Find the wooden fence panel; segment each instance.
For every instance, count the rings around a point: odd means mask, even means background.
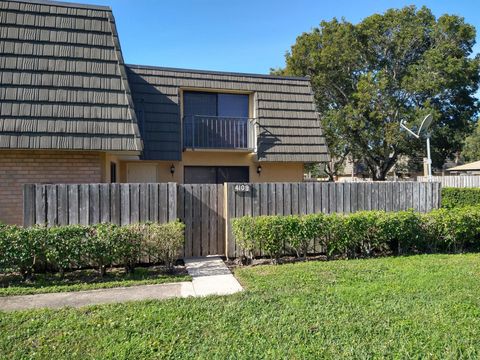
[[[228,229],[227,238],[227,257],[235,257],[240,255],[237,251],[231,228],[231,218],[249,215],[271,215],[325,213],[351,213],[356,211],[367,210],[399,211],[412,208],[417,211],[427,212],[440,207],[440,193],[441,187],[440,183],[404,182],[371,182],[369,183],[292,183],[284,184],[274,183],[250,184],[250,192],[235,191],[235,184],[227,184],[226,191],[228,195],[226,220]],[[313,248],[317,248],[316,243]]]
[[[378,210],[397,211],[412,208],[418,211],[426,212],[439,207],[441,202],[441,183],[422,182],[371,183],[273,183],[249,184],[250,192],[234,192],[234,184],[221,185],[207,184],[184,185],[168,184],[124,184],[24,185],[24,225],[40,224],[50,226],[70,224],[93,224],[103,222],[111,222],[117,224],[127,224],[143,221],[154,221],[162,223],[179,218],[186,224],[184,257],[211,255],[215,254],[233,256],[238,255],[231,228],[231,218],[249,215],[280,215],[322,213],[350,213],[363,210]]]
[[[440,182],[442,187],[446,187],[469,188],[475,188],[480,187],[480,175],[453,175],[449,176],[432,176],[431,181],[434,182]],[[420,176],[416,178],[418,182],[427,182],[429,181],[428,177]]]
[[[162,223],[176,218],[177,214],[176,201],[168,201],[172,197],[176,198],[176,184],[171,183],[167,184],[54,184],[42,185],[28,184],[24,186],[24,226],[30,226],[34,224],[52,226],[75,224],[81,224],[86,225],[110,222],[117,224],[128,224],[157,219],[157,214],[161,214]],[[164,203],[159,202],[156,197],[150,197],[152,193],[158,193],[158,189],[163,186],[166,190],[167,196]]]
[[[221,255],[225,254],[225,232],[224,209],[224,186],[213,184],[185,184],[183,185],[178,185],[178,193],[176,199],[170,201],[178,202],[177,211],[177,216],[185,225],[185,238],[184,257],[193,257],[211,255],[217,254]],[[244,213],[243,202],[238,202],[238,206],[243,208],[239,212]]]

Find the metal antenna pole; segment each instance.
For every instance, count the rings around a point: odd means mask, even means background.
[[[427,134],[426,138],[427,150],[427,160],[428,176],[428,180],[431,181],[432,181],[432,164],[430,148],[430,134]]]

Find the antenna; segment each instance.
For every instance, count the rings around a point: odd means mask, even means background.
[[[428,178],[430,182],[432,178],[432,169],[431,165],[432,163],[431,159],[430,144],[430,132],[427,131],[431,125],[433,118],[432,114],[428,114],[423,120],[421,124],[416,133],[410,129],[405,125],[405,120],[401,120],[400,124],[401,128],[405,129],[408,133],[415,137],[415,138],[420,139],[420,135],[423,133],[426,133],[427,155]]]

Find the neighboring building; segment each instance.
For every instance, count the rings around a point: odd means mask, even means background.
[[[479,175],[480,173],[480,161],[474,161],[476,162],[472,162],[457,166],[448,168],[447,171],[454,174],[460,174]]]
[[[148,182],[220,183],[226,181],[302,181],[304,163],[328,161],[327,150],[315,108],[309,79],[259,75],[215,72],[125,65],[112,13],[109,7],[31,0],[2,0],[0,4],[0,222],[22,223],[22,183]]]

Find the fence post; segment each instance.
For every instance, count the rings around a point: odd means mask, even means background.
[[[235,208],[234,195],[232,191],[231,192],[231,187],[229,183],[224,183],[224,203],[225,225],[225,251],[227,259],[235,257],[235,243],[233,240],[231,232],[231,218],[234,213],[233,209]]]
[[[177,218],[177,183],[172,182],[168,182],[168,214],[167,221],[175,221]]]
[[[23,188],[23,225],[26,227],[33,226],[35,223],[35,184],[25,184]]]

